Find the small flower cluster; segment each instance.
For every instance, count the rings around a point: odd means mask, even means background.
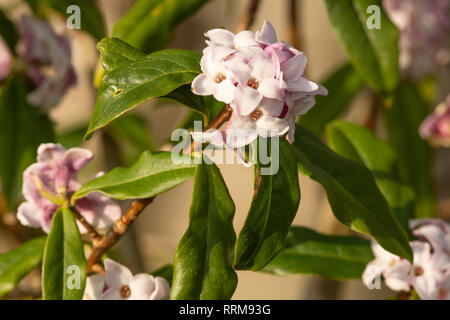
[[[40,145],[38,149],[37,162],[31,165],[24,171],[22,192],[26,201],[18,207],[17,218],[23,225],[36,228],[42,228],[44,232],[48,233],[50,229],[52,218],[58,208],[69,201],[70,196],[82,186],[77,180],[78,173],[93,157],[92,151],[80,148],[74,148],[67,150],[59,144],[48,143]],[[77,201],[75,207],[79,212],[89,223],[100,231],[106,230],[113,225],[114,221],[120,218],[121,210],[117,203],[101,193],[92,193]],[[86,232],[85,228],[79,223],[79,228],[82,233]]]
[[[433,144],[448,147],[450,147],[450,95],[448,95],[445,102],[443,102],[437,106],[433,113],[426,118],[422,123],[419,130],[420,134],[423,139],[428,139]]]
[[[158,277],[154,277],[151,275],[142,273],[133,276],[130,270],[124,266],[108,258],[104,260],[106,275],[99,274],[90,276],[87,279],[83,300],[165,300],[169,299],[170,289],[169,284],[164,278]]]
[[[406,260],[392,254],[385,250],[375,242],[372,243],[372,248],[376,259],[368,264],[363,274],[363,282],[369,287],[376,277],[382,275],[387,286],[394,291],[404,291],[409,292],[413,287],[422,300],[450,300],[450,225],[444,221],[439,219],[419,219],[410,221],[410,227],[413,233],[418,239],[410,242],[413,252],[413,264]]]
[[[400,31],[400,65],[403,70],[415,78],[422,78],[432,71],[436,71],[437,68],[449,62],[450,58],[450,46],[448,35],[450,31],[450,2],[447,0],[384,0],[383,4],[386,11],[389,16]]]
[[[224,144],[232,148],[239,148],[250,143],[260,135],[265,137],[278,136],[287,134],[287,139],[292,143],[294,139],[295,123],[295,118],[307,112],[315,103],[315,95],[327,95],[327,90],[318,84],[307,79],[303,76],[307,61],[305,54],[282,42],[278,42],[275,30],[269,22],[265,21],[261,30],[255,33],[250,31],[243,31],[235,35],[231,32],[223,29],[212,29],[204,35],[209,38],[201,60],[202,74],[195,78],[192,84],[192,89],[195,94],[202,95],[212,95],[218,100],[230,105],[233,110],[232,117],[223,132],[210,132],[193,135],[194,140],[207,141],[219,145]]]
[[[37,88],[28,95],[27,99],[30,104],[38,107],[45,111],[57,105],[69,87],[76,85],[77,79],[75,71],[71,63],[71,48],[68,39],[55,33],[52,28],[47,22],[28,16],[22,16],[20,20],[20,28],[22,35],[16,49],[18,55],[26,64],[26,73]],[[12,68],[12,55],[4,41],[0,36],[0,81],[4,80],[10,73]]]

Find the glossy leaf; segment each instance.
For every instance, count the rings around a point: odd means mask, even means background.
[[[237,240],[235,263],[236,269],[244,269],[259,270],[272,260],[280,251],[283,247],[290,227],[299,207],[300,197],[300,191],[298,177],[297,162],[289,144],[285,138],[275,142],[279,144],[279,152],[275,152],[269,157],[272,164],[277,161],[279,166],[278,171],[272,175],[265,174],[261,171],[268,165],[262,165],[260,161],[255,167],[255,173],[254,196],[244,225]]]
[[[120,20],[115,25],[113,29],[113,36],[126,41],[132,45],[147,52],[153,51],[159,49],[166,42],[172,31],[172,29],[182,22],[186,18],[195,13],[201,6],[210,0],[137,0],[134,4]]]
[[[81,30],[86,32],[92,35],[98,41],[102,39],[105,35],[105,27],[102,15],[93,1],[89,0],[40,0],[40,3],[37,3],[33,0],[29,0],[31,7],[39,8],[38,5],[45,4],[53,8],[59,12],[68,19],[76,12],[67,12],[68,8],[72,5],[77,5],[80,9],[80,14]]]
[[[205,300],[230,299],[234,292],[237,284],[237,277],[233,267],[233,252],[236,238],[233,226],[235,207],[221,174],[218,168],[214,165],[201,164],[197,168],[191,206],[189,215],[190,219],[188,228],[179,243],[175,253],[173,283],[171,291],[171,299],[179,300],[186,299],[200,299]]]
[[[399,87],[395,94],[395,98],[392,107],[385,111],[389,142],[398,154],[400,177],[409,185],[413,188],[416,196],[416,217],[421,218],[435,216],[435,196],[431,179],[432,173],[432,153],[428,144],[419,135],[419,126],[428,113],[428,108],[416,89],[413,84],[403,83]]]
[[[21,189],[22,175],[27,166],[36,161],[36,152],[38,147],[41,143],[50,142],[54,140],[53,130],[52,125],[47,115],[41,114],[38,108],[28,104],[26,98],[29,92],[29,89],[24,79],[15,76],[8,79],[3,87],[0,97],[0,150],[4,150],[0,154],[0,176],[3,192],[6,199],[9,210],[13,210],[16,204]]]
[[[396,154],[392,147],[386,142],[377,137],[369,130],[356,124],[340,121],[336,121],[327,129],[327,135],[331,148],[339,154],[347,158],[358,162],[369,168],[376,180],[377,184],[390,206],[399,223],[403,226],[405,230],[408,230],[408,221],[414,217],[414,193],[411,188],[399,182],[399,177],[397,171],[398,163]]]
[[[379,190],[371,173],[367,168],[354,161],[343,158],[328,148],[321,140],[306,129],[297,125],[293,150],[298,160],[301,172],[320,183],[326,191],[331,208],[336,218],[341,222],[355,231],[370,235],[384,248],[394,254],[412,261],[412,252],[408,242],[407,235],[395,219],[387,202]]]
[[[298,123],[317,134],[317,135],[321,135],[325,128],[326,124],[336,118],[348,108],[351,102],[363,85],[363,80],[350,64],[346,64],[334,72],[323,84],[324,87],[328,89],[328,96],[316,96],[316,105],[307,113],[300,117]]]
[[[87,269],[82,240],[74,215],[69,209],[64,207],[59,209],[53,216],[51,228],[46,243],[44,251],[42,279],[43,300],[81,300],[83,295],[86,282]]]
[[[328,11],[331,22],[334,27],[348,54],[350,60],[355,68],[371,87],[382,93],[387,94],[394,90],[398,82],[398,31],[394,25],[383,11],[381,0],[324,0]],[[372,22],[371,17],[377,13],[371,12],[367,13],[370,6],[376,6],[380,11],[380,28],[369,29],[368,24]]]
[[[101,60],[106,72],[110,72],[122,66],[125,66],[145,56],[145,54],[141,51],[121,40],[116,38],[104,38],[97,44],[97,48],[101,56]]]
[[[137,162],[132,166],[127,168],[123,167],[118,167],[98,178],[92,180],[85,184],[73,195],[72,200],[74,202],[92,192],[101,192],[112,198],[123,200],[133,198],[147,198],[152,197],[167,191],[181,184],[194,176],[195,170],[195,165],[190,157],[186,156],[181,156],[178,160],[187,162],[178,164],[174,163],[171,152],[164,152],[152,153],[147,151],[142,154]]]
[[[361,279],[362,274],[367,264],[374,258],[370,244],[368,240],[353,236],[334,236],[321,234],[304,227],[292,227],[289,232],[286,243],[286,245],[279,255],[266,266],[263,271],[280,275],[303,274],[311,274],[337,280],[350,279]]]
[[[171,49],[159,51],[139,59],[131,63],[117,68],[107,74],[100,85],[97,102],[91,120],[87,134],[88,137],[92,132],[105,126],[118,117],[148,99],[161,97],[166,95],[183,85],[190,82],[201,72],[199,64],[200,55],[191,51]]]
[[[45,242],[45,237],[38,237],[40,238],[35,238],[28,241],[11,251],[0,254],[0,298],[4,296],[12,290],[18,283],[24,277],[41,263],[42,259]]]

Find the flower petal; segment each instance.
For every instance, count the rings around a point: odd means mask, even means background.
[[[155,277],[154,280],[155,288],[153,292],[152,292],[150,296],[150,300],[165,300],[169,299],[170,293],[170,287],[168,282],[163,278],[159,277]]]
[[[131,296],[127,299],[132,300],[149,300],[151,293],[155,290],[155,285],[153,276],[146,274],[141,273],[134,276],[132,280],[129,285],[131,292]]]
[[[66,150],[61,144],[49,143],[43,143],[45,144],[41,144],[38,148],[37,155],[37,161],[40,162],[51,161],[49,160],[57,159],[63,157],[64,153]]]
[[[215,83],[212,78],[207,77],[205,74],[200,74],[193,80],[192,85],[192,90],[195,94],[205,96],[212,95],[215,85]]]
[[[243,47],[253,46],[257,46],[259,44],[258,43],[255,39],[255,33],[247,30],[246,30],[239,32],[234,38],[234,42],[235,48],[239,50]]]
[[[298,80],[294,81],[286,81],[289,90],[293,91],[308,92],[312,92],[316,91],[320,88],[318,84],[303,77],[300,77]]]
[[[231,103],[234,100],[236,88],[230,79],[226,78],[228,79],[222,81],[215,86],[213,92],[213,94],[214,98],[227,104]]]
[[[249,65],[251,69],[251,76],[256,79],[260,81],[264,79],[274,79],[276,74],[276,64],[274,59],[265,52],[262,52],[249,61]]]
[[[256,40],[261,43],[264,44],[271,44],[277,42],[277,38],[276,33],[272,25],[269,21],[265,20],[261,30],[256,32]]]
[[[104,259],[104,263],[106,274],[106,282],[109,288],[113,288],[118,289],[125,285],[129,285],[133,278],[133,276],[130,270],[124,266],[108,258]]]
[[[65,163],[69,168],[70,170],[74,171],[78,171],[82,169],[86,164],[92,160],[94,156],[92,152],[89,150],[81,148],[72,148],[68,150],[64,154],[63,158],[65,162]]]
[[[259,82],[258,90],[263,97],[274,99],[283,100],[284,96],[284,90],[281,89],[280,86],[279,80],[273,78],[271,79],[265,79]]]
[[[205,36],[209,38],[213,44],[218,45],[226,46],[230,47],[234,47],[234,39],[235,35],[231,32],[227,30],[219,28],[215,29],[212,29],[205,33]]]
[[[298,54],[288,60],[281,66],[281,68],[282,72],[283,70],[284,78],[289,80],[294,81],[298,80],[303,74],[306,67],[307,61],[307,60],[306,56],[302,53]]]
[[[98,274],[87,277],[86,282],[85,292],[84,293],[83,300],[101,300],[103,295],[103,291],[105,287],[106,281],[105,275]]]
[[[263,97],[259,92],[259,91],[247,86],[237,86],[235,93],[235,106],[237,110],[238,115],[246,116],[247,115],[254,111],[261,101]]]

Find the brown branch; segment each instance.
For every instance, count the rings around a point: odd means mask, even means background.
[[[255,18],[260,2],[260,0],[249,0],[250,2],[244,14],[240,20],[236,28],[236,33],[241,31],[250,29],[254,22]]]
[[[94,240],[93,245],[92,251],[87,262],[88,272],[100,272],[103,268],[100,269],[99,263],[103,254],[110,248],[117,243],[120,238],[124,235],[130,226],[141,212],[154,200],[154,196],[153,198],[140,199],[133,202],[125,213],[120,219],[116,220],[112,229],[107,233],[101,237]]]
[[[372,131],[375,131],[378,117],[378,112],[380,105],[380,101],[376,93],[372,92],[371,91],[370,99],[371,103],[369,113],[364,123],[365,127]]]
[[[289,21],[290,27],[290,43],[293,47],[299,49],[300,51],[300,38],[298,30],[298,21],[297,17],[298,5],[298,1],[300,0],[290,0],[289,3]]]
[[[75,217],[83,226],[87,231],[88,236],[94,241],[95,241],[101,238],[101,236],[91,224],[84,218],[74,206],[70,206],[70,209],[72,213],[73,213]]]

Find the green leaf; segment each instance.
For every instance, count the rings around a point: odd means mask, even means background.
[[[110,72],[122,66],[125,66],[145,56],[145,54],[141,51],[121,40],[116,38],[104,38],[97,44],[97,48],[101,55],[101,60],[106,72]]]
[[[326,5],[331,22],[344,46],[354,67],[372,88],[384,94],[388,94],[394,90],[398,81],[398,31],[394,25],[383,11],[381,0],[324,0]],[[373,13],[367,13],[368,6],[376,5],[380,10],[380,29],[369,29],[367,25],[369,20]]]
[[[72,197],[72,203],[92,192],[101,192],[112,198],[123,200],[133,198],[146,198],[153,197],[169,190],[181,184],[194,176],[195,170],[194,160],[185,155],[181,156],[177,161],[184,162],[178,164],[173,161],[171,152],[164,152],[152,153],[147,151],[142,154],[137,162],[132,166],[128,168],[118,167],[98,178],[92,180],[82,186]]]
[[[18,41],[19,35],[16,28],[12,22],[12,21],[8,19],[8,18],[2,10],[0,10],[0,34],[3,39],[9,48],[10,51],[13,56],[15,52],[15,48]]]
[[[83,247],[82,239],[74,216],[70,209],[64,207],[57,210],[52,219],[52,225],[45,245],[43,262],[42,279],[43,300],[81,300],[84,292],[86,281],[87,270]]]
[[[100,12],[97,7],[92,0],[41,0],[37,5],[41,4],[45,4],[53,8],[59,12],[67,18],[71,17],[74,13],[73,12],[67,13],[68,7],[72,5],[77,5],[80,9],[80,14],[81,30],[86,32],[90,34],[98,41],[102,39],[106,34],[104,21],[102,16]],[[31,2],[31,6],[36,8],[36,3]]]
[[[181,300],[186,299],[219,300],[230,299],[234,292],[237,284],[237,277],[233,267],[233,251],[236,239],[232,221],[234,216],[235,207],[221,174],[218,168],[214,165],[201,164],[197,168],[191,206],[189,215],[190,219],[189,226],[179,243],[175,253],[173,283],[171,291],[171,299]]]
[[[326,191],[331,208],[336,218],[341,222],[355,231],[373,236],[378,243],[389,252],[412,261],[412,251],[409,245],[407,236],[403,229],[396,221],[387,202],[379,190],[371,173],[367,168],[356,162],[341,157],[327,147],[321,140],[306,129],[297,125],[293,150],[299,163],[301,171],[320,183]]]
[[[361,279],[362,274],[367,264],[374,259],[370,244],[368,240],[353,236],[333,236],[321,234],[307,228],[301,227],[292,227],[289,232],[285,247],[278,256],[267,265],[263,270],[278,275],[305,274],[311,274],[337,280],[352,279]]]
[[[321,135],[325,128],[326,124],[336,118],[345,111],[363,84],[363,80],[350,64],[345,64],[331,75],[323,84],[328,90],[328,96],[316,96],[316,106],[313,108],[306,114],[300,117],[298,123],[317,134],[317,135]]]
[[[392,147],[386,142],[377,137],[369,130],[356,124],[340,121],[336,121],[328,127],[327,135],[331,148],[339,154],[347,158],[358,162],[369,168],[376,180],[377,185],[389,204],[398,222],[404,227],[405,231],[408,230],[408,221],[414,217],[414,193],[411,188],[401,183],[397,171],[398,163],[396,154]]]
[[[167,40],[170,36],[173,28],[180,24],[183,20],[196,12],[201,6],[210,0],[137,0],[134,4],[120,20],[115,25],[113,29],[113,36],[125,40],[132,45],[147,52],[159,49]]]
[[[422,139],[419,134],[419,127],[421,123],[428,114],[428,107],[419,94],[414,85],[407,83],[402,83],[396,92],[392,107],[385,111],[388,138],[390,143],[398,155],[400,176],[405,182],[413,188],[416,198],[416,208],[415,213],[417,218],[432,217],[436,215],[435,208],[435,196],[432,180],[432,152],[427,142]]]
[[[0,254],[0,298],[1,298],[11,291],[20,281],[24,277],[35,268],[39,265],[42,259],[45,242],[45,237],[38,237],[40,238],[35,238],[26,242],[12,251]]]
[[[173,270],[173,266],[170,264],[167,264],[150,273],[155,277],[161,277],[167,280],[170,286],[172,286]]]
[[[20,193],[22,180],[22,173],[30,164],[36,161],[36,152],[38,147],[41,143],[53,141],[54,139],[52,124],[47,115],[41,114],[38,108],[28,104],[26,98],[29,92],[29,88],[23,79],[16,76],[7,79],[0,96],[0,151],[0,177],[2,184],[2,191],[7,201],[8,209],[12,211],[17,203],[18,197]]]
[[[270,157],[271,165],[278,161],[279,169],[274,175],[266,174],[261,170],[267,169],[267,165],[262,165],[259,161],[255,166],[255,175],[254,194],[251,206],[245,222],[237,241],[235,263],[236,269],[249,269],[255,271],[261,269],[273,259],[283,248],[290,227],[299,207],[300,197],[297,162],[289,144],[286,139],[274,140],[279,146],[279,152],[275,152],[276,148]]]
[[[199,64],[200,55],[192,51],[170,49],[172,50],[166,50],[158,51],[134,61],[129,64],[119,67],[108,73],[103,80],[99,88],[98,97],[93,115],[86,135],[88,136],[95,131],[105,126],[118,117],[148,99],[161,97],[166,95],[183,85],[190,82],[201,72]]]

